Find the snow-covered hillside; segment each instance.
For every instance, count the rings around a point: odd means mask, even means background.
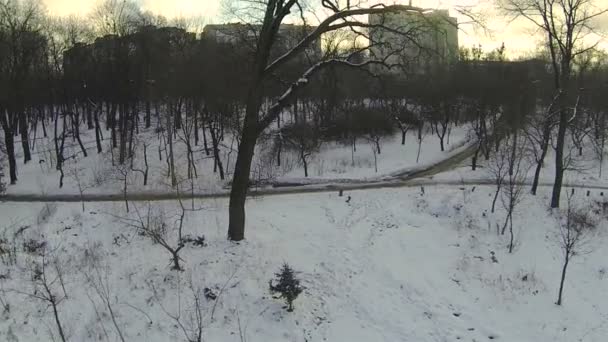
[[[60,189],[60,173],[56,168],[53,137],[38,138],[33,146],[33,160],[27,164],[22,163],[21,145],[17,142],[18,175],[19,183],[7,187],[7,194],[79,194],[79,182],[84,193],[122,193],[126,173],[128,192],[175,192],[168,175],[167,150],[153,129],[146,130],[141,126],[141,139],[135,142],[135,155],[133,168],[142,171],[132,171],[130,165],[119,167],[117,160],[117,150],[111,151],[109,136],[103,142],[103,152],[98,154],[95,147],[95,139],[92,131],[84,131],[82,136],[89,154],[85,159],[76,142],[66,142],[64,174],[63,185]],[[352,151],[351,145],[334,142],[325,142],[318,153],[313,154],[309,163],[309,178],[304,181],[304,172],[296,151],[283,151],[281,167],[276,164],[271,146],[259,144],[252,170],[252,178],[257,181],[268,182],[276,181],[285,182],[317,182],[338,179],[342,180],[379,178],[395,172],[418,168],[443,159],[471,141],[469,128],[465,125],[451,128],[450,138],[446,140],[446,151],[441,152],[438,138],[427,131],[418,156],[418,141],[414,131],[408,134],[404,145],[401,144],[401,133],[381,139],[381,154],[373,155],[372,144],[362,139],[356,145],[356,151]],[[230,181],[237,154],[238,141],[227,135],[220,147],[220,154],[226,177],[222,182],[218,172],[214,172],[213,154],[207,155],[202,142],[192,148],[195,169],[192,182],[188,178],[187,147],[177,134],[175,146],[176,174],[182,187],[203,193],[216,192],[224,187]],[[144,168],[143,145],[146,144],[149,173],[147,185],[143,185],[143,172]]]
[[[204,341],[507,341],[603,341],[608,334],[608,249],[604,248],[607,228],[599,194],[577,198],[579,205],[592,209],[599,228],[581,255],[577,255],[569,266],[562,307],[555,305],[562,262],[557,214],[547,209],[549,189],[543,187],[538,197],[526,196],[515,215],[516,246],[512,255],[507,252],[507,238],[496,234],[496,223],[502,223],[504,212],[488,213],[493,187],[442,187],[417,188],[350,192],[339,198],[337,193],[281,196],[251,199],[248,203],[247,239],[237,245],[226,240],[227,201],[215,200],[193,203],[197,211],[185,213],[184,234],[206,237],[206,247],[197,247],[190,243],[180,252],[184,272],[170,270],[170,254],[162,247],[127,225],[127,218],[147,217],[146,203],[131,203],[128,215],[123,203],[88,203],[83,213],[79,204],[27,204],[3,203],[0,209],[2,220],[0,298],[4,308],[0,322],[0,341],[49,341],[58,334],[52,308],[40,298],[33,285],[41,279],[32,262],[41,262],[42,249],[48,262],[45,273],[53,281],[59,269],[63,278],[51,284],[51,290],[58,300],[58,316],[70,341],[119,341],[108,307],[112,308],[116,322],[126,341],[187,341],[176,317],[189,335],[196,322],[193,291],[209,288],[218,298],[200,300]],[[271,297],[267,283],[285,261],[297,271],[305,290],[295,301],[295,312],[287,313],[281,300]],[[180,209],[176,202],[152,203],[151,217],[164,218],[170,237]],[[16,263],[10,263],[8,251],[16,248]],[[94,289],[101,284],[108,302]],[[44,250],[31,241],[48,242]]]

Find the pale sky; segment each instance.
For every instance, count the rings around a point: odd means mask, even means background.
[[[209,18],[213,18],[218,16],[220,12],[220,0],[137,0],[143,9],[152,11],[157,14],[161,14],[169,18],[179,17],[196,16],[202,15]],[[72,14],[85,15],[93,8],[98,1],[96,0],[42,0],[45,4],[50,13],[58,15],[68,15]]]
[[[484,11],[484,17],[488,18],[486,23],[490,31],[490,35],[469,25],[462,25],[459,40],[461,46],[469,46],[481,44],[486,51],[500,46],[504,42],[510,56],[514,56],[533,51],[541,44],[541,37],[533,37],[533,30],[527,25],[520,23],[508,23],[507,19],[500,16],[492,6],[492,1],[488,0],[413,0],[413,5],[428,8],[438,8],[451,9],[452,16],[457,13],[453,10],[453,5],[476,5],[478,10]],[[210,22],[221,23],[221,0],[138,0],[141,4],[143,9],[171,18],[176,17],[203,16]],[[57,15],[66,15],[75,14],[85,16],[96,3],[96,0],[43,0],[50,13]],[[596,40],[601,39],[601,45],[608,50],[608,39],[597,36]],[[384,0],[383,3],[408,3],[410,0]],[[608,17],[603,20],[604,26],[604,32],[608,33]],[[608,0],[599,0],[598,3],[608,9]],[[459,16],[459,22],[464,22],[469,19]],[[370,0],[370,2],[379,2],[382,0]]]

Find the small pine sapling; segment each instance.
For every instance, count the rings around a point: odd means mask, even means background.
[[[275,280],[276,284],[273,286],[273,280],[269,280],[269,285],[271,293],[278,293],[280,298],[285,299],[287,306],[287,311],[292,313],[293,309],[293,302],[303,290],[302,286],[300,284],[300,280],[296,278],[294,270],[286,263],[284,263],[280,271],[275,274]]]

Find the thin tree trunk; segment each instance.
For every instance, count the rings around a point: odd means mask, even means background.
[[[111,131],[112,144],[112,148],[116,148],[117,146],[116,125],[116,118],[117,106],[114,102],[111,105],[111,111],[109,119]]]
[[[562,305],[563,289],[566,275],[567,267],[569,263],[569,255],[570,254],[566,253],[565,261],[563,266],[560,280],[560,284],[558,296],[558,299],[556,303],[558,305]]]
[[[307,179],[308,175],[308,165],[305,154],[302,152],[301,151],[300,157],[303,164],[305,176]]]
[[[21,139],[22,147],[24,154],[24,163],[30,162],[31,158],[31,153],[29,145],[28,128],[27,123],[26,116],[25,112],[22,111],[19,115],[19,124]]]
[[[198,115],[195,113],[197,112],[192,111],[194,118],[194,125],[193,123],[194,134],[195,146],[198,146],[199,142],[199,134],[198,119]]]
[[[495,211],[495,205],[497,201],[498,196],[501,188],[501,184],[497,184],[497,188],[494,196],[491,209],[491,213],[494,213]]]
[[[151,104],[149,100],[146,100],[146,105],[145,103],[146,108],[145,125],[146,128],[150,128],[151,126]]]
[[[47,138],[46,122],[44,113],[44,109],[42,109],[41,112],[41,120],[43,132],[43,137],[46,138]],[[52,118],[52,113],[51,116]]]
[[[206,128],[205,122],[206,122],[205,118],[201,118],[202,128],[203,144],[206,156],[210,156],[210,152],[208,146],[206,131],[205,126]],[[211,123],[209,123],[209,126],[211,130]]]
[[[172,119],[172,115],[168,114],[166,119],[167,121],[167,132],[169,152],[169,156],[168,160],[169,164],[169,170],[171,181],[173,189],[177,184],[177,180],[175,172],[175,166],[173,148],[173,134]]]
[[[147,157],[147,146],[145,143],[143,147],[144,148],[143,152],[144,158],[145,167],[144,176],[144,186],[147,186],[148,179],[149,167]]]
[[[94,114],[95,135],[96,141],[97,151],[98,153],[102,153],[102,149],[101,138],[102,140],[101,133],[102,133],[101,128],[99,122],[99,111],[96,110]]]
[[[224,170],[220,156],[219,143],[217,135],[216,129],[211,126],[210,126],[209,130],[211,135],[213,148],[214,160],[214,172],[219,169],[220,177],[221,180],[224,180],[225,178]]]
[[[5,129],[5,145],[7,153],[9,164],[9,172],[10,184],[15,185],[17,182],[17,166],[15,154],[14,141],[14,137],[11,133],[7,133]]]
[[[86,150],[80,136],[79,127],[79,118],[78,114],[74,114],[76,115],[75,121],[73,122],[73,126],[74,134],[84,156],[85,157],[87,157],[88,156]]]
[[[58,312],[57,308],[57,304],[54,299],[55,298],[51,298],[51,305],[53,309],[54,317],[62,342],[66,342],[66,338],[60,321]],[[49,296],[54,296],[49,292],[51,291],[48,291]]]
[[[514,238],[513,225],[513,221],[512,212],[509,214],[510,218],[510,223],[509,227],[510,237],[509,249],[509,253],[511,253],[513,252],[514,244]]]
[[[87,126],[89,130],[93,129],[94,127],[92,111],[91,104],[89,103],[87,103],[86,108],[87,122]]]

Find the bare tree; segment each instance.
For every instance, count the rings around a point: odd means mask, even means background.
[[[33,262],[31,265],[31,282],[33,287],[30,291],[14,290],[16,292],[41,301],[48,305],[52,310],[54,319],[58,333],[62,342],[66,342],[67,338],[59,313],[59,307],[62,302],[68,298],[64,282],[64,271],[63,266],[57,258],[49,261],[46,248],[42,248],[40,258],[40,262]]]
[[[142,146],[143,150],[143,163],[144,161],[143,169],[135,166],[135,162],[136,156],[135,152],[133,154],[130,158],[130,167],[132,171],[137,172],[141,174],[143,178],[143,185],[147,187],[149,171],[148,154],[147,156],[148,147],[150,144],[146,142],[143,142],[140,144],[138,140],[135,144],[134,151],[137,150],[137,146],[140,145]]]
[[[82,207],[82,211],[85,212],[85,206],[84,195],[85,191],[91,187],[88,182],[86,178],[86,174],[84,173],[85,169],[79,165],[77,161],[70,164],[68,171],[68,177],[72,178],[76,184],[80,195]]]
[[[558,297],[556,304],[561,306],[563,297],[563,292],[567,269],[572,258],[586,252],[584,249],[596,227],[596,225],[588,214],[588,208],[578,208],[573,204],[573,195],[568,195],[568,205],[564,216],[562,215],[559,225],[559,243],[564,257],[562,267]]]
[[[181,276],[177,275],[176,298],[173,302],[177,304],[175,312],[167,309],[163,304],[159,293],[151,281],[149,284],[153,291],[154,297],[165,314],[175,322],[175,324],[181,331],[188,342],[203,342],[204,317],[203,315],[204,293],[200,287],[195,286],[191,274],[188,284],[189,289],[191,292],[191,297],[187,298],[187,302],[191,304],[189,307],[184,305],[182,297],[183,295],[183,289],[181,283]]]
[[[506,176],[508,172],[508,161],[511,150],[503,147],[494,153],[488,164],[487,169],[491,177],[493,178],[496,188],[491,207],[491,212],[494,213],[497,200],[501,192]]]
[[[136,2],[132,0],[101,0],[93,10],[90,16],[90,18],[94,24],[95,28],[99,35],[116,35],[123,36],[133,32],[139,23],[142,16],[141,10]]]
[[[182,210],[176,222],[177,228],[168,222],[166,214],[162,208],[153,206],[149,202],[144,212],[141,209],[134,205],[135,218],[121,217],[117,218],[128,226],[133,228],[139,231],[141,235],[149,237],[154,243],[158,244],[171,254],[172,270],[181,271],[183,270],[181,266],[179,252],[185,247],[185,243],[183,233],[183,221],[185,214],[185,209],[182,205]]]
[[[428,134],[428,130],[426,129],[425,128],[424,120],[420,119],[418,122],[417,129],[417,136],[418,146],[416,159],[416,163],[419,163],[423,141],[427,134]]]
[[[11,184],[15,184],[17,180],[17,168],[15,154],[15,144],[14,137],[18,131],[21,136],[21,142],[25,163],[31,160],[28,131],[28,117],[26,107],[26,99],[28,95],[33,95],[28,91],[32,82],[36,82],[38,75],[35,71],[37,66],[44,63],[44,57],[45,38],[40,32],[43,10],[40,1],[26,1],[2,0],[0,4],[0,125],[4,132],[5,147],[9,163],[9,176]]]
[[[198,172],[197,174],[196,163],[194,157],[194,152],[192,142],[192,138],[194,133],[198,131],[197,122],[195,119],[199,116],[193,112],[189,115],[187,114],[184,121],[181,125],[180,129],[177,134],[179,139],[184,143],[186,147],[187,169],[187,175],[188,179],[198,178]]]
[[[315,128],[309,123],[301,121],[291,125],[283,127],[279,136],[281,140],[280,139],[279,143],[283,142],[287,147],[297,152],[300,162],[304,168],[305,177],[308,177],[309,173],[308,166],[310,161],[310,157],[320,149],[322,142]]]
[[[240,144],[233,179],[230,197],[228,239],[235,241],[244,240],[245,224],[245,203],[249,185],[249,179],[256,142],[264,130],[279,117],[284,108],[293,102],[315,74],[329,66],[342,65],[356,68],[371,65],[386,64],[386,57],[381,60],[374,59],[360,63],[351,62],[352,55],[322,60],[314,64],[299,77],[270,105],[263,108],[264,83],[283,66],[292,61],[326,33],[348,28],[369,38],[367,34],[361,31],[374,27],[379,28],[385,27],[382,23],[376,24],[365,23],[358,19],[362,16],[373,14],[383,14],[399,12],[421,13],[425,9],[403,5],[380,5],[364,7],[353,4],[349,1],[345,4],[339,1],[322,0],[321,4],[330,14],[290,49],[275,59],[271,60],[271,50],[276,41],[281,24],[294,12],[298,12],[303,20],[306,16],[303,12],[303,0],[266,0],[264,1],[249,1],[244,4],[249,11],[259,10],[263,19],[259,30],[256,34],[256,46],[251,66],[251,79],[247,92],[245,116],[242,127]],[[411,32],[401,32],[405,38],[415,42]],[[375,41],[369,45],[375,46]]]
[[[551,58],[554,80],[554,87],[559,96],[558,102],[559,112],[558,129],[556,141],[556,172],[551,201],[551,207],[555,208],[559,207],[560,198],[564,172],[564,151],[567,131],[573,115],[572,104],[573,97],[572,90],[573,62],[578,55],[582,54],[599,43],[599,41],[590,47],[584,45],[584,41],[590,34],[595,32],[594,19],[608,11],[605,7],[601,6],[599,1],[591,0],[575,0],[571,1],[555,0],[500,0],[501,5],[504,10],[531,23],[542,32],[546,39],[545,43]]]
[[[555,125],[555,118],[554,105],[559,96],[555,96],[548,108],[542,111],[542,115],[538,115],[532,116],[525,126],[525,134],[529,143],[528,145],[536,163],[535,172],[531,190],[532,195],[536,195],[541,171],[550,145],[551,134]]]
[[[114,166],[114,172],[116,176],[120,181],[122,185],[122,191],[123,197],[125,204],[126,211],[129,212],[128,189],[130,182],[131,175],[132,171],[131,165],[128,163],[124,163],[122,164],[118,164]]]
[[[408,102],[400,99],[395,99],[388,104],[388,109],[394,118],[400,130],[402,135],[401,144],[405,146],[407,132],[414,128],[418,126],[416,115],[412,111],[408,109]]]
[[[180,208],[176,214],[169,218],[161,207],[148,203],[144,213],[139,207],[134,206],[135,218],[123,217],[115,217],[127,225],[139,231],[141,235],[149,237],[154,243],[158,244],[171,254],[172,270],[183,271],[180,260],[182,260],[179,254],[188,242],[192,242],[202,244],[200,240],[193,239],[185,236],[183,232],[185,216],[187,212],[204,210],[201,208],[195,208],[193,201],[191,209],[186,209],[182,200],[182,196],[179,186],[176,191]],[[171,223],[171,218],[175,220]]]
[[[509,253],[513,253],[514,243],[513,217],[516,207],[522,199],[524,184],[529,167],[525,150],[524,144],[517,141],[518,135],[514,134],[508,138],[508,143],[504,144],[504,148],[508,150],[505,154],[507,174],[506,173],[504,185],[501,190],[501,203],[506,212],[506,217],[500,235],[504,235],[508,226],[510,239],[508,246]]]
[[[86,262],[85,269],[83,269],[83,274],[87,282],[93,290],[103,305],[103,306],[109,315],[120,341],[125,342],[124,334],[119,324],[113,301],[113,294],[109,277],[110,271],[108,267],[101,265],[101,255],[99,250],[99,246],[95,246],[95,249],[91,248],[85,249],[84,259]]]

